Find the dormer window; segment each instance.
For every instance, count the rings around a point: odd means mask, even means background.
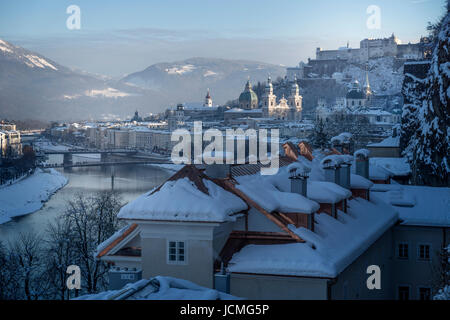
[[[186,242],[184,241],[175,241],[169,240],[167,243],[167,263],[170,264],[187,264],[187,249]]]

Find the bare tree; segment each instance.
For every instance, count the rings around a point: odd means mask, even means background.
[[[51,294],[53,298],[62,300],[70,298],[70,292],[66,286],[67,272],[68,267],[76,262],[76,253],[73,247],[72,241],[73,239],[73,233],[67,220],[63,218],[59,218],[55,223],[49,224],[47,232],[48,231],[49,236],[46,241],[47,245],[45,250],[46,252],[46,259],[45,263],[50,287],[51,288],[49,294]]]
[[[38,235],[34,233],[21,233],[16,241],[10,245],[9,262],[14,270],[10,273],[11,279],[14,283],[16,289],[19,293],[18,299],[35,300],[44,297],[48,291],[48,283],[43,265],[43,245],[42,238]]]
[[[110,237],[119,227],[119,222],[117,218],[117,213],[121,206],[121,202],[117,193],[109,191],[104,191],[92,196],[86,196],[82,194],[75,195],[75,200],[69,202],[64,217],[71,231],[72,243],[77,259],[77,264],[80,266],[85,285],[83,289],[89,293],[93,293],[105,285],[105,276],[108,270],[106,264],[95,258],[94,254],[98,245]]]

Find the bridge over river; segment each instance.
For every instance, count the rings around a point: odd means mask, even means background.
[[[42,150],[41,153],[47,155],[63,154],[63,164],[44,164],[40,167],[50,167],[54,168],[59,167],[67,168],[74,167],[107,166],[122,165],[145,164],[172,164],[171,160],[167,157],[151,154],[141,153],[136,150],[129,150],[111,149],[107,150],[87,149],[70,149],[66,150]],[[100,154],[100,161],[92,161],[88,162],[86,161],[73,163],[73,155],[78,154]],[[109,158],[114,155],[128,155],[131,156],[124,159],[115,159],[114,161]]]

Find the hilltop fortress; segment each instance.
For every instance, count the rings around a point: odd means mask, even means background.
[[[335,72],[341,72],[345,66],[350,63],[355,64],[365,64],[371,59],[387,57],[392,57],[402,65],[405,60],[422,60],[428,56],[427,48],[428,38],[422,37],[418,43],[414,43],[402,44],[400,40],[393,34],[389,38],[373,39],[364,39],[360,41],[360,48],[351,48],[348,43],[346,47],[341,47],[336,50],[323,50],[321,47],[316,49],[316,59],[309,59],[307,64],[301,63],[296,67],[287,68],[287,78],[291,81],[296,77],[299,79],[309,78],[308,74],[312,73],[320,75],[326,75],[330,76]]]
[[[405,44],[401,44],[401,40],[397,38],[393,33],[390,38],[374,39],[365,39],[360,42],[360,48],[356,49],[350,48],[347,43],[347,47],[342,47],[336,50],[322,50],[322,48],[316,48],[316,60],[335,60],[339,59],[346,60],[349,62],[360,63],[364,63],[373,58],[377,58],[389,56],[406,59],[422,59],[424,56],[424,47],[423,45],[427,39],[422,38],[420,42],[412,44],[411,43]]]

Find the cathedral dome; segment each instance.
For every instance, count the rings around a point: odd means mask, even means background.
[[[364,99],[366,98],[363,92],[359,90],[353,90],[353,89],[349,91],[346,96],[347,99]]]
[[[252,89],[250,82],[248,80],[244,91],[240,94],[239,99],[239,103],[246,103],[250,104],[257,103],[258,99],[257,95],[256,94]]]
[[[347,99],[364,99],[366,98],[364,93],[361,91],[359,83],[356,79],[353,83],[352,87],[348,92],[346,96]]]

